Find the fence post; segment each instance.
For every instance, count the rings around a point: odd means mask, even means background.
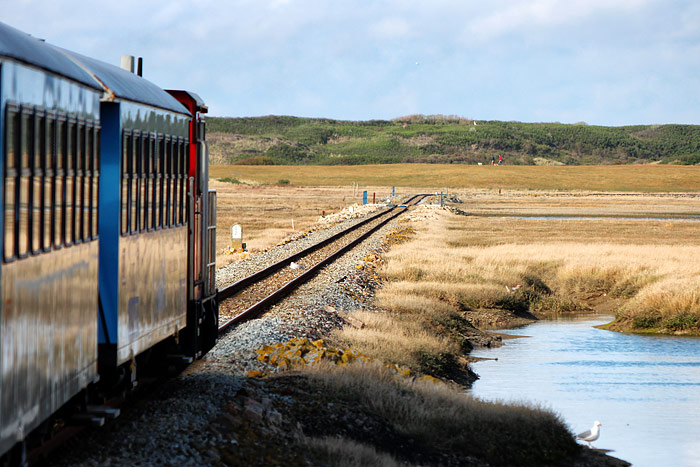
[[[367,191],[365,191],[367,190],[363,191],[363,205],[366,205],[367,203]]]

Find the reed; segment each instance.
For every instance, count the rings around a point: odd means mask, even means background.
[[[603,219],[591,220],[521,219],[464,217],[442,213],[438,218],[417,228],[416,239],[393,248],[387,256],[387,264],[384,270],[390,281],[378,296],[379,303],[393,311],[406,311],[412,306],[400,306],[409,297],[417,303],[422,297],[457,310],[503,309],[515,312],[528,311],[536,314],[591,310],[593,301],[616,300],[617,329],[651,329],[664,332],[697,333],[700,315],[697,292],[700,288],[700,264],[688,259],[700,256],[700,239],[695,222]]]

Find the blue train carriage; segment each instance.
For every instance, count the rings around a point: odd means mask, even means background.
[[[198,194],[197,187],[206,191],[207,160],[192,160],[192,154],[200,154],[203,143],[203,123],[199,114],[206,109],[202,103],[190,111],[174,97],[148,81],[128,71],[76,54],[70,54],[100,80],[109,96],[101,102],[102,129],[99,232],[101,239],[99,257],[99,345],[100,375],[110,381],[127,378],[127,384],[136,379],[135,369],[145,360],[160,362],[165,357],[176,362],[189,362],[202,355],[215,344],[218,314],[205,290],[202,258],[213,265],[210,254],[202,256],[205,244],[199,225],[210,227],[208,205]]]
[[[98,280],[98,209],[100,114],[101,87],[88,73],[59,51],[15,29],[0,23],[0,149],[2,153],[0,172],[3,213],[0,217],[0,227],[3,237],[0,271],[0,457],[92,381],[98,380],[97,329],[96,319]]]

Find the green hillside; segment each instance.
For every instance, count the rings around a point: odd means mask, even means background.
[[[490,163],[492,156],[502,154],[506,164],[551,165],[652,163],[700,164],[700,125],[655,125],[616,127],[592,126],[584,124],[530,123],[491,121],[474,121],[461,118],[417,115],[393,120],[345,121],[278,116],[247,118],[207,118],[211,157],[214,164],[354,164],[416,162],[425,163]]]

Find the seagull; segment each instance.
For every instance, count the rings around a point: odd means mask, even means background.
[[[289,267],[292,269],[303,269],[306,268],[302,265],[298,264],[294,262],[291,262]]]
[[[577,435],[576,438],[587,442],[591,448],[591,442],[597,440],[600,434],[600,426],[602,426],[599,421],[595,421],[591,430],[588,430]]]

